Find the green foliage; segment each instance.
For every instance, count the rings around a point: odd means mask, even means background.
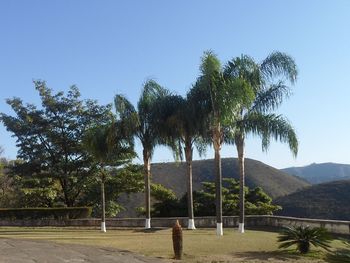
[[[280,234],[278,238],[278,242],[280,243],[279,248],[288,248],[295,245],[298,252],[304,254],[308,253],[311,245],[323,248],[327,250],[330,247],[329,244],[332,239],[328,232],[325,228],[311,228],[308,226],[299,226],[295,227],[289,227],[284,229]]]
[[[272,214],[278,210],[282,208],[271,204],[272,200],[263,190],[259,187],[252,189],[245,187],[244,190],[246,199],[245,206],[247,214],[258,215],[267,215]],[[203,190],[194,193],[194,200],[195,214],[198,216],[204,216],[215,215],[215,184],[210,182],[203,182]],[[239,182],[233,179],[224,178],[222,191],[223,201],[222,205],[223,207],[223,215],[238,215],[239,211],[238,203],[239,201]]]
[[[9,168],[13,163],[13,161],[10,161],[5,158],[0,158],[0,207],[14,207],[16,206],[17,196],[16,189],[16,185],[15,181],[13,177],[9,175]]]
[[[154,147],[162,141],[162,137],[159,135],[157,125],[159,125],[158,120],[159,120],[158,116],[159,112],[158,109],[157,104],[159,100],[167,95],[168,91],[153,80],[148,80],[144,84],[140,98],[137,105],[137,112],[138,120],[136,130],[136,135],[140,140],[142,144],[143,148],[147,153],[147,158],[151,158],[153,153]]]
[[[162,185],[160,184],[151,184],[151,189],[152,197],[156,199],[157,200],[176,200],[176,196],[174,192],[170,189],[168,189]]]
[[[39,179],[40,178],[32,178],[24,179],[18,176],[14,178],[17,185],[17,198],[16,207],[45,207],[62,206],[62,203],[57,202],[58,197],[60,189],[59,185],[53,179],[48,177]]]
[[[152,217],[166,217],[185,216],[185,211],[182,202],[177,198],[175,193],[170,189],[167,188],[160,184],[155,184],[151,183],[151,196],[154,201],[151,208],[151,213]],[[137,207],[136,209],[138,214],[143,216],[146,212],[144,207]]]
[[[91,207],[64,207],[60,208],[0,208],[0,219],[9,219],[13,220],[14,219],[60,219],[58,220],[67,219],[73,219],[86,218],[91,216],[91,211],[92,211]]]
[[[20,98],[6,99],[15,113],[15,117],[2,112],[0,119],[6,128],[16,139],[16,145],[19,149],[17,157],[21,160],[12,167],[12,174],[20,177],[23,184],[33,188],[40,184],[46,188],[55,188],[57,194],[52,203],[46,204],[50,206],[63,202],[66,206],[73,206],[78,203],[80,198],[84,193],[84,186],[89,177],[95,173],[94,166],[91,157],[83,147],[82,140],[84,132],[94,123],[104,124],[108,119],[111,106],[100,106],[94,101],[88,100],[84,101],[80,99],[80,93],[76,86],[72,86],[66,96],[62,91],[54,94],[43,81],[35,81],[34,85],[39,94],[41,101],[41,109],[32,104],[24,104]],[[39,179],[39,184],[26,183],[25,180]]]
[[[157,200],[153,206],[153,215],[161,217],[178,216],[186,216],[187,212],[187,195],[185,195],[180,199],[177,198],[172,190],[168,189],[158,184],[157,187],[152,188],[152,197]],[[255,188],[250,190],[248,187],[245,187],[246,201],[246,210],[248,214],[257,215],[265,215],[270,214],[282,208],[271,204],[272,200],[260,187]],[[194,212],[196,216],[212,216],[216,214],[215,205],[215,184],[211,182],[202,182],[203,189],[199,191],[194,191]],[[222,190],[223,200],[223,215],[230,216],[238,215],[239,210],[238,206],[239,198],[239,184],[236,180],[225,178],[223,181],[224,186]]]
[[[174,192],[170,189],[168,189],[163,186],[159,184],[151,184],[151,195],[154,200],[155,198],[155,202],[154,202],[152,207],[151,214],[154,217],[161,217],[168,216],[166,217],[184,216],[185,211],[184,211],[182,203],[178,200]],[[178,214],[181,210],[182,214]]]
[[[83,144],[86,149],[92,156],[96,163],[102,167],[106,165],[119,166],[126,163],[131,161],[132,158],[136,157],[136,153],[134,151],[134,142],[132,133],[126,133],[129,127],[125,127],[125,121],[118,119],[117,121],[114,116],[110,112],[110,118],[105,124],[95,123],[85,132],[83,139]]]
[[[121,168],[109,170],[105,179],[106,212],[106,217],[111,217],[115,216],[124,209],[118,202],[119,196],[123,193],[129,194],[132,193],[141,192],[144,186],[143,179],[143,171],[142,166],[138,165],[129,164]],[[100,178],[96,177],[92,177],[89,181],[86,186],[86,191],[81,201],[81,203],[85,205],[92,206],[93,210],[92,214],[95,218],[101,215],[101,206],[100,202],[101,196]]]

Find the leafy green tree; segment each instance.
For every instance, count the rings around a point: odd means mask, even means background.
[[[288,144],[293,154],[296,155],[298,150],[298,141],[294,130],[288,121],[283,116],[270,113],[274,110],[281,104],[284,98],[289,96],[290,92],[290,88],[285,84],[285,80],[289,81],[293,85],[297,77],[297,69],[294,60],[289,56],[280,52],[274,52],[260,63],[256,63],[250,56],[243,55],[228,62],[224,70],[225,79],[239,80],[237,82],[236,89],[246,90],[248,86],[254,93],[254,99],[246,101],[249,103],[238,104],[230,120],[226,123],[228,136],[236,146],[238,154],[238,158],[240,179],[240,207],[239,232],[244,233],[244,216],[245,212],[244,189],[245,182],[244,155],[245,138],[248,133],[262,137],[262,149],[267,151],[271,138]]]
[[[172,217],[185,216],[186,214],[186,207],[182,206],[182,204],[178,199],[175,194],[171,189],[166,188],[160,184],[152,184],[151,187],[151,195],[153,199],[154,200],[155,200],[152,206],[152,216],[157,217],[165,217],[163,216]]]
[[[162,217],[166,217],[185,216],[187,207],[187,195],[185,195],[180,199],[178,199],[173,191],[160,185],[152,189],[152,197],[156,200],[153,206],[152,212],[155,216]],[[245,187],[245,193],[247,201],[245,204],[246,205],[247,213],[253,215],[267,215],[272,214],[276,211],[281,209],[281,207],[272,204],[272,199],[259,187],[252,189]],[[199,191],[194,191],[194,211],[196,216],[213,216],[216,212],[215,198],[216,190],[215,184],[212,182],[202,182],[203,189]],[[222,191],[223,201],[222,205],[223,209],[223,215],[230,216],[237,216],[239,213],[239,182],[233,179],[225,178],[224,177]]]
[[[254,93],[250,86],[246,85],[239,79],[228,77],[224,73],[223,69],[219,60],[213,52],[209,51],[204,53],[202,59],[200,68],[201,74],[195,85],[190,92],[191,101],[197,104],[196,107],[200,113],[197,117],[203,122],[207,124],[208,130],[203,136],[205,138],[209,136],[211,139],[215,154],[214,158],[215,162],[216,194],[216,205],[217,235],[223,235],[222,222],[222,182],[221,159],[220,151],[225,138],[224,128],[239,105],[246,105],[252,100]],[[237,88],[238,86],[243,88]]]
[[[272,205],[272,199],[259,187],[252,189],[245,187],[244,192],[247,200],[246,200],[245,204],[248,214],[253,215],[269,215],[274,213],[275,211],[280,210],[279,206]],[[202,216],[209,216],[215,214],[215,187],[214,183],[210,182],[202,182],[203,189],[199,191],[195,192],[195,214]],[[239,214],[239,182],[234,179],[224,178],[223,181],[223,188],[222,192],[223,198],[223,214],[235,216]]]
[[[156,82],[153,80],[148,80],[143,87],[141,95],[137,104],[137,112],[132,105],[125,97],[118,95],[115,98],[115,103],[117,114],[117,116],[124,116],[121,111],[127,109],[127,111],[133,120],[134,126],[132,130],[141,142],[143,149],[144,181],[145,179],[145,201],[146,219],[145,228],[151,228],[151,197],[150,193],[151,191],[150,187],[151,169],[151,160],[155,146],[162,143],[162,139],[159,135],[157,125],[159,125],[158,120],[159,113],[156,106],[160,99],[168,94],[168,91],[162,87]]]
[[[246,205],[247,213],[253,215],[267,215],[272,214],[276,211],[281,209],[280,207],[272,204],[272,199],[259,187],[252,189],[245,187],[244,191],[247,199]],[[195,192],[195,214],[199,216],[210,216],[215,214],[215,187],[214,183],[210,182],[204,182],[202,190]],[[222,191],[223,199],[223,214],[229,216],[235,216],[239,214],[239,183],[234,179],[224,178],[223,181],[224,186]]]
[[[1,112],[0,119],[6,128],[16,139],[16,145],[19,149],[17,154],[18,162],[11,168],[12,174],[20,176],[23,183],[27,180],[23,189],[41,192],[42,196],[50,196],[46,206],[52,206],[62,204],[69,206],[75,206],[84,194],[86,182],[95,172],[94,162],[82,145],[83,133],[94,123],[104,123],[110,111],[110,105],[100,106],[94,101],[80,99],[80,93],[76,86],[72,86],[66,96],[62,91],[54,94],[43,81],[35,81],[34,85],[39,94],[42,106],[38,108],[32,104],[24,104],[20,98],[6,99],[15,113],[15,117]],[[51,193],[45,193],[46,189]]]

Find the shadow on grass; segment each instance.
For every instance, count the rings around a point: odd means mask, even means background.
[[[325,262],[336,263],[350,263],[350,250],[348,249],[337,249],[336,251],[332,253],[328,253],[325,259],[327,261]]]
[[[301,257],[298,255],[294,254],[284,251],[273,251],[275,252],[267,251],[248,251],[246,252],[239,252],[233,253],[234,256],[243,258],[246,260],[253,260],[266,261],[279,260],[283,261],[293,259],[298,259]]]
[[[265,232],[280,233],[283,228],[278,227],[266,226],[250,226],[245,228],[248,230],[259,231]]]
[[[166,229],[167,228],[162,228],[161,227],[157,228],[143,229],[134,229],[133,232],[136,233],[155,233],[162,230]]]

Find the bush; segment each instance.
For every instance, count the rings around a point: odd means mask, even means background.
[[[330,247],[329,244],[331,240],[331,237],[328,232],[325,228],[310,228],[309,226],[303,227],[305,226],[299,226],[297,227],[285,228],[281,233],[278,238],[278,242],[280,242],[279,248],[287,248],[291,246],[296,245],[298,251],[302,254],[308,253],[310,249],[310,245],[314,245],[315,247],[319,247],[323,248],[327,250]]]
[[[91,216],[92,211],[91,207],[61,207],[59,208],[0,208],[0,219],[56,219],[60,220],[65,219],[71,219],[86,218]]]

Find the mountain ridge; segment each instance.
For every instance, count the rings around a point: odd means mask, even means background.
[[[302,178],[308,181],[309,183],[314,184],[322,183],[340,180],[346,180],[350,179],[350,164],[345,164],[330,162],[324,163],[313,163],[309,165],[305,166],[297,167],[292,167],[281,169],[283,171],[291,175],[297,176]]]

